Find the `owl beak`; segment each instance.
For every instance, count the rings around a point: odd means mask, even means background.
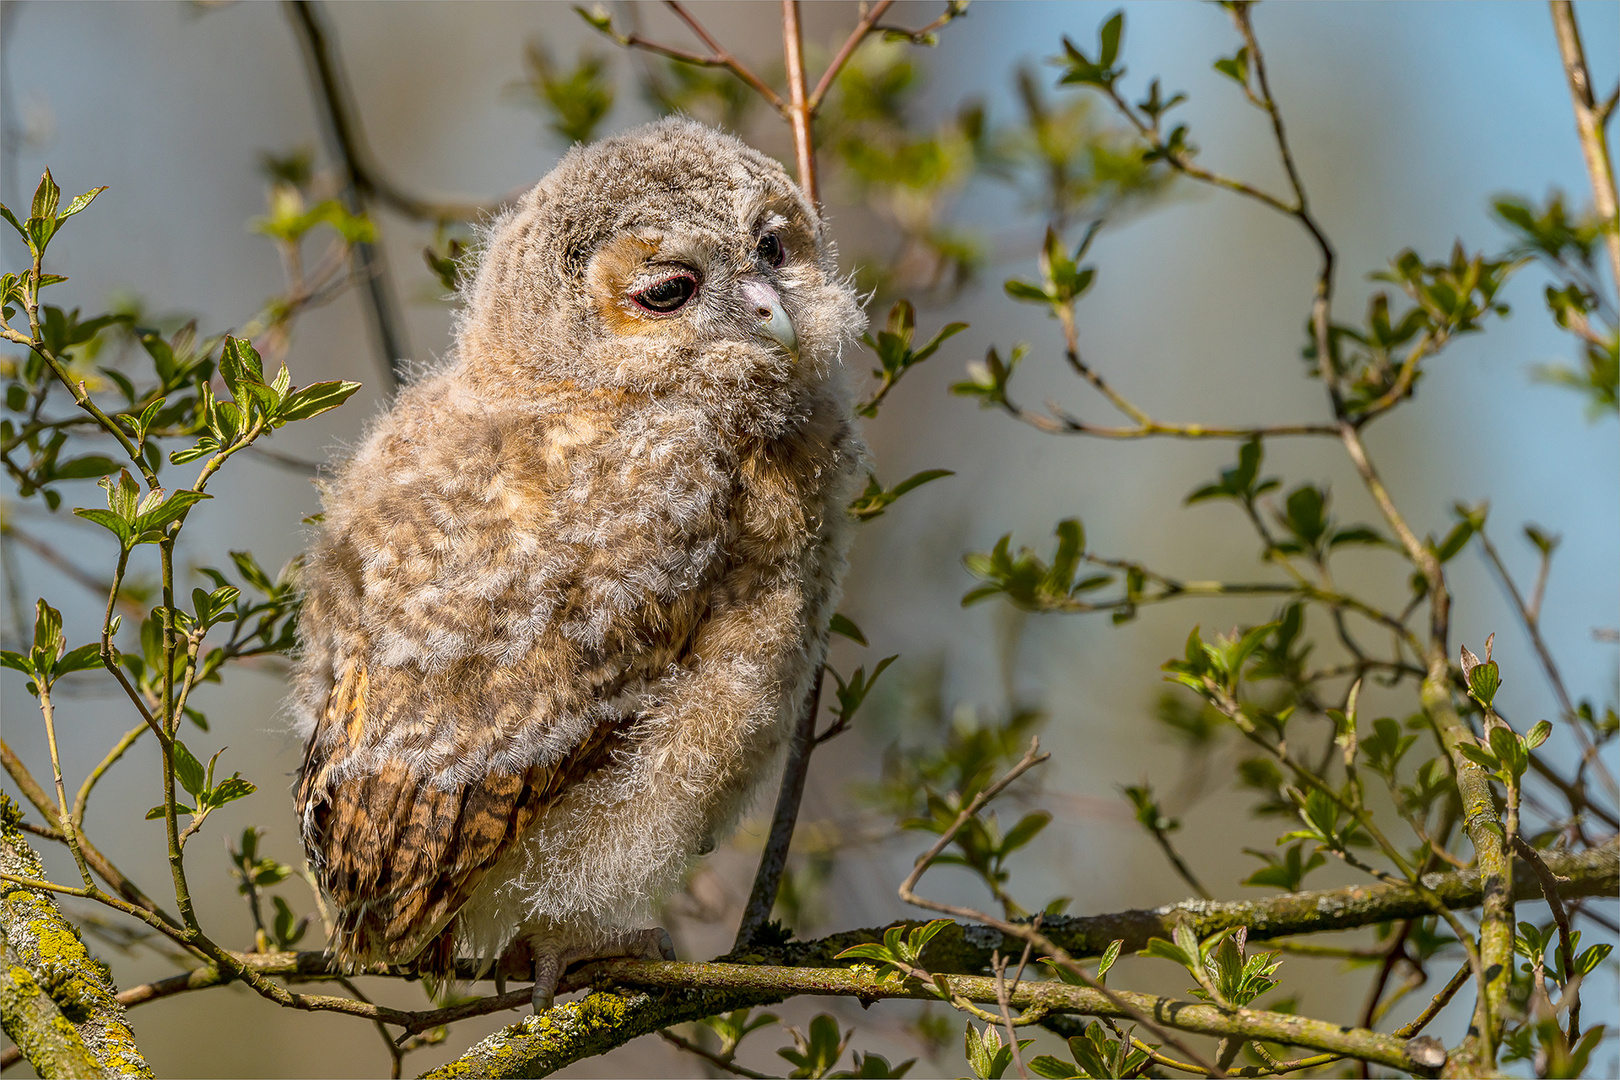
[[[740,284],[740,293],[749,310],[750,315],[758,320],[760,328],[765,334],[783,346],[794,360],[798,360],[798,346],[796,330],[775,289],[765,281],[755,278],[744,278]]]

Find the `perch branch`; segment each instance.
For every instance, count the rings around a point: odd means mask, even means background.
[[[866,1002],[889,999],[938,1000],[941,987],[916,979],[880,978],[874,967],[815,969],[667,962],[609,961],[589,969],[599,984],[642,987],[663,992],[601,990],[530,1017],[488,1038],[460,1058],[424,1075],[429,1078],[534,1076],[546,1074],[644,1034],[730,1009],[777,1002],[792,995],[847,996]],[[1159,1025],[1188,1033],[1257,1039],[1354,1056],[1418,1075],[1434,1075],[1407,1050],[1407,1039],[1288,1014],[1242,1009],[1228,1009],[1124,991],[1103,992],[1053,981],[1024,982],[1007,992],[1010,1004],[1020,1009],[1127,1019],[1151,1015]],[[986,1004],[997,1004],[996,979],[980,976],[940,975],[943,990],[951,996]]]

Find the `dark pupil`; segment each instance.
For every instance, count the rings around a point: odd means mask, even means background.
[[[757,253],[762,260],[772,265],[779,265],[782,260],[783,251],[779,238],[774,234],[767,234],[758,242]]]
[[[695,284],[689,277],[676,276],[654,285],[643,292],[638,297],[644,305],[656,311],[667,312],[677,309],[689,300],[695,289]]]

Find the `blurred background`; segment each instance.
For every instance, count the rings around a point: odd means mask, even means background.
[[[1104,616],[1018,616],[1000,601],[962,609],[964,552],[987,550],[1002,535],[1046,551],[1057,519],[1083,517],[1091,546],[1191,579],[1255,576],[1254,536],[1231,507],[1180,503],[1235,457],[1232,444],[1074,440],[1043,435],[947,391],[989,347],[1031,346],[1015,386],[1028,405],[1053,397],[1084,418],[1113,423],[1105,402],[1065,371],[1057,323],[1002,294],[1005,277],[1030,277],[1049,209],[1032,187],[1024,70],[1050,107],[1106,150],[1115,120],[1055,83],[1063,36],[1089,47],[1115,3],[977,3],[928,49],[892,45],[861,54],[847,102],[902,100],[906,131],[938,136],[926,163],[856,152],[896,134],[882,117],[825,130],[823,195],[844,266],[875,290],[874,324],[898,295],[914,300],[923,339],[951,320],[971,324],[898,387],[865,430],[886,485],[926,469],[952,469],[861,528],[844,606],[871,646],[838,641],[831,662],[843,674],[898,653],[854,729],[816,754],[783,916],[801,937],[910,916],[894,889],[927,837],[894,833],[882,769],[918,749],[1033,709],[1053,759],[1028,801],[1056,819],[1014,863],[1013,890],[1030,909],[1067,895],[1076,914],[1152,906],[1188,895],[1119,790],[1149,777],[1182,827],[1175,840],[1218,899],[1263,895],[1239,885],[1278,831],[1232,783],[1234,747],[1191,749],[1160,722],[1161,671],[1196,622],[1210,631],[1271,618],[1269,600],[1164,604],[1117,628]],[[331,165],[300,47],[282,4],[4,4],[2,201],[23,206],[46,165],[67,193],[110,187],[55,245],[58,304],[139,310],[146,324],[240,328],[287,287],[275,247],[248,226],[268,213],[264,156],[311,155],[317,189]],[[1341,257],[1340,318],[1353,322],[1373,286],[1364,278],[1406,246],[1438,259],[1459,239],[1470,250],[1508,245],[1488,201],[1505,192],[1591,201],[1547,9],[1542,4],[1265,4],[1254,17],[1310,196]],[[1372,429],[1372,446],[1416,528],[1444,534],[1454,501],[1489,500],[1498,543],[1521,578],[1535,571],[1523,521],[1563,535],[1543,620],[1575,698],[1616,700],[1616,646],[1593,633],[1620,620],[1620,458],[1613,412],[1588,420],[1577,394],[1531,380],[1532,365],[1566,361],[1573,345],[1545,314],[1542,272],[1528,268],[1506,290],[1513,317],[1449,348],[1411,405]],[[493,202],[538,180],[569,145],[538,100],[586,56],[614,91],[594,130],[602,135],[658,116],[645,83],[791,163],[788,130],[771,115],[612,45],[563,4],[366,2],[323,8],[375,163],[396,186],[434,197]],[[1299,356],[1316,262],[1298,228],[1253,204],[1184,183],[1144,186],[1096,172],[1075,196],[1074,219],[1103,204],[1113,216],[1090,253],[1099,278],[1078,309],[1088,360],[1156,418],[1219,424],[1324,420],[1327,404]],[[249,549],[271,570],[298,554],[319,501],[304,463],[342,456],[391,394],[360,292],[350,291],[302,316],[284,354],[296,383],[343,378],[366,384],[345,407],[280,434],[191,520],[187,565],[223,565],[226,550]],[[158,1076],[385,1075],[389,1061],[371,1027],[343,1018],[291,1014],[235,987],[153,1003],[131,1019]],[[261,791],[215,814],[188,859],[203,923],[236,948],[251,942],[251,922],[229,872],[225,844],[257,824],[266,853],[296,865],[300,858],[288,786],[301,749],[284,728],[284,668],[269,663],[198,692],[212,741]],[[1210,64],[1241,44],[1215,5],[1127,3],[1123,60],[1133,98],[1154,75],[1191,98],[1181,110],[1207,165],[1279,190],[1283,181],[1264,118]],[[62,608],[71,641],[90,639],[100,604],[57,564],[109,565],[111,546],[89,530],[8,497],[5,522],[38,544],[5,543],[5,647],[15,649],[39,595]],[[374,214],[399,310],[402,356],[425,366],[447,351],[455,308],[420,253],[459,236],[384,208]],[[1454,639],[1477,648],[1494,631],[1509,715],[1534,718],[1556,711],[1499,585],[1473,548],[1455,561]],[[768,804],[701,867],[667,914],[682,957],[703,958],[728,949],[770,813]],[[140,819],[155,797],[156,747],[140,743],[99,787],[87,824],[100,846],[157,896],[165,878],[161,824]],[[858,1029],[855,1045],[897,1059],[923,1056],[913,1076],[963,1072],[959,1019],[917,1023],[918,1010],[798,1000],[773,1011],[797,1026],[827,1009]],[[109,685],[83,677],[59,705],[64,770],[73,786],[132,721]],[[1376,520],[1335,443],[1271,440],[1267,471],[1331,486],[1341,522]],[[777,5],[697,1],[691,11],[760,72],[781,74]],[[1290,956],[1282,970],[1303,1011],[1335,1017],[1359,1010],[1367,976],[1343,977],[1339,963]],[[572,1068],[569,1076],[702,1075],[700,1062],[651,1038]],[[9,670],[0,681],[5,739],[43,778],[49,761],[33,700]],[[1597,87],[1614,83],[1620,4],[1577,4]],[[1372,549],[1340,558],[1342,582],[1398,605],[1406,582],[1394,556]],[[854,3],[806,5],[809,67],[817,73],[858,17]],[[699,45],[660,4],[607,7],[619,25],[686,49]],[[173,973],[161,955],[95,941],[122,986]],[[514,1017],[469,1021],[406,1063],[421,1072]],[[945,868],[930,878],[936,896],[990,904],[972,878]],[[1613,966],[1587,992],[1589,1023],[1615,1020]],[[1146,963],[1123,974],[1131,986],[1181,994],[1184,981]],[[767,1031],[738,1059],[771,1072],[787,1036]],[[905,1],[885,21],[919,27],[940,7]],[[420,987],[375,985],[377,1000],[421,1008]],[[300,913],[313,905],[296,878],[277,888]],[[883,178],[903,167],[928,176],[910,193]],[[1331,865],[1310,880],[1314,888],[1355,880]],[[44,851],[58,881],[76,876],[62,852]],[[21,266],[22,248],[6,236],[5,268]],[[864,387],[871,356],[845,358]]]

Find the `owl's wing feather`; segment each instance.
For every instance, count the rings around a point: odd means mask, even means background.
[[[413,960],[445,930],[486,873],[561,791],[605,763],[622,740],[624,724],[599,726],[575,751],[548,766],[532,766],[520,773],[490,773],[474,781],[446,788],[424,783],[399,765],[333,782],[333,762],[318,760],[318,742],[312,741],[297,796],[307,848],[315,855],[320,879],[336,910],[335,946],[342,960],[356,963],[379,959],[402,964]],[[327,722],[341,724],[363,704],[366,668],[357,665],[352,675],[334,690]]]

